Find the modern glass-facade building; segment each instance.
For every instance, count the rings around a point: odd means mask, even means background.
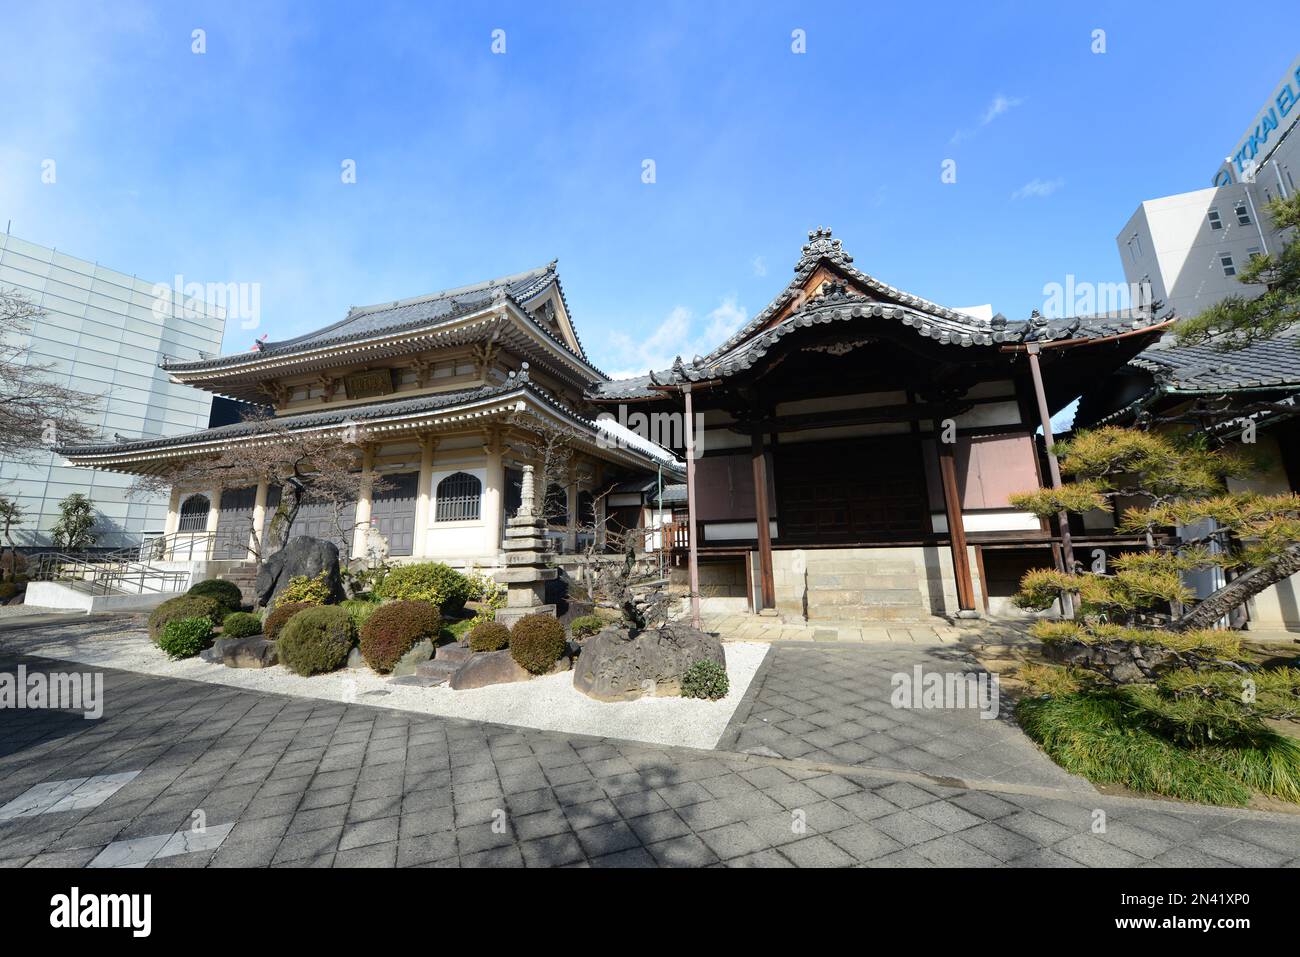
[[[223,310],[200,302],[173,306],[170,292],[159,309],[157,285],[7,234],[0,234],[0,290],[16,290],[44,311],[24,337],[27,363],[51,365],[50,374],[67,386],[102,398],[90,420],[105,440],[154,438],[192,432],[208,427],[212,395],[192,387],[173,383],[157,365],[165,358],[194,359],[220,352],[225,320]],[[131,476],[71,467],[52,452],[42,452],[29,463],[0,459],[0,491],[22,507],[24,523],[13,531],[18,546],[49,546],[49,530],[58,518],[58,503],[72,492],[83,492],[94,502],[100,516],[96,528],[100,546],[122,546],[137,543],[144,533],[163,530],[167,513],[167,497],[128,497]]]

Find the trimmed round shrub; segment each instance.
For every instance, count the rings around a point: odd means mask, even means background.
[[[542,674],[550,670],[563,653],[566,645],[564,626],[553,616],[541,613],[526,616],[518,620],[511,629],[509,645],[512,657],[524,669],[534,674]]]
[[[242,604],[242,594],[238,586],[232,582],[219,579],[209,579],[196,584],[188,590],[187,595],[214,598],[232,611],[238,611]]]
[[[169,621],[163,628],[157,642],[160,649],[173,659],[192,658],[210,644],[212,635],[212,624],[208,617],[201,617],[180,618]]]
[[[257,615],[245,612],[234,612],[227,616],[223,623],[223,638],[243,638],[262,633],[262,624]]]
[[[510,630],[506,626],[495,621],[484,621],[474,626],[468,633],[468,645],[472,652],[490,652],[504,649],[509,645],[511,636]]]
[[[425,639],[436,642],[442,625],[442,618],[437,606],[425,601],[398,601],[378,606],[370,616],[361,630],[360,650],[364,659],[377,673],[389,673],[398,660],[417,643]]]
[[[459,613],[474,593],[474,587],[470,579],[443,563],[428,562],[402,565],[392,568],[375,587],[375,593],[382,599],[415,600],[431,602],[446,612],[453,614]]]
[[[715,700],[725,697],[729,691],[729,680],[724,667],[709,659],[703,659],[693,663],[683,675],[681,682],[681,697]]]
[[[310,606],[294,615],[284,627],[277,642],[279,661],[296,674],[307,676],[336,670],[344,664],[355,641],[355,630],[351,617],[345,609],[337,606]]]
[[[218,600],[209,596],[182,595],[166,601],[158,605],[148,616],[148,627],[150,636],[153,641],[158,641],[164,628],[169,622],[186,618],[205,617],[212,626],[220,624],[228,614],[228,609]]]
[[[264,636],[267,640],[277,640],[282,630],[295,615],[304,610],[321,606],[310,603],[291,603],[287,604],[278,604],[271,610],[266,613],[262,623],[262,629]]]
[[[574,638],[587,637],[596,633],[603,629],[607,623],[605,619],[595,614],[590,614],[574,618],[570,623],[570,632]]]

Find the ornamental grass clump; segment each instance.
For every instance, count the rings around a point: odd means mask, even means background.
[[[535,675],[543,674],[550,670],[564,653],[566,645],[564,626],[553,616],[541,612],[520,618],[511,629],[509,645],[512,657],[524,669]]]
[[[495,621],[485,621],[473,626],[469,631],[467,638],[470,650],[474,652],[491,652],[505,649],[510,643],[511,633],[509,628]]]
[[[211,643],[212,631],[212,622],[206,617],[199,617],[173,619],[163,627],[157,642],[159,648],[173,659],[181,659],[195,656]]]
[[[609,623],[599,615],[589,614],[574,618],[570,623],[569,627],[571,635],[576,638],[583,638],[588,637],[602,630]]]
[[[360,649],[363,658],[377,673],[388,674],[397,663],[414,645],[423,640],[436,641],[442,626],[442,618],[437,606],[425,601],[397,601],[378,606],[367,620],[361,630]]]
[[[357,638],[351,617],[346,610],[336,606],[315,606],[298,612],[283,629],[277,642],[279,661],[296,674],[309,676],[339,669],[345,662]]]

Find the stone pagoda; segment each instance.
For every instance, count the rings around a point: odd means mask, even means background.
[[[521,504],[516,515],[507,521],[505,548],[507,569],[495,575],[496,582],[507,586],[507,605],[496,612],[495,620],[508,628],[525,615],[541,613],[555,615],[557,606],[545,602],[546,583],[557,578],[559,573],[557,568],[547,567],[549,548],[545,535],[546,522],[535,508],[534,470],[532,465],[523,465]]]

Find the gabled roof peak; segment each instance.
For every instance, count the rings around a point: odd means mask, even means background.
[[[797,274],[820,259],[827,258],[840,265],[847,266],[853,262],[853,257],[844,252],[841,241],[832,237],[832,231],[830,227],[819,226],[808,232],[809,242],[802,246],[802,254],[794,269]]]

